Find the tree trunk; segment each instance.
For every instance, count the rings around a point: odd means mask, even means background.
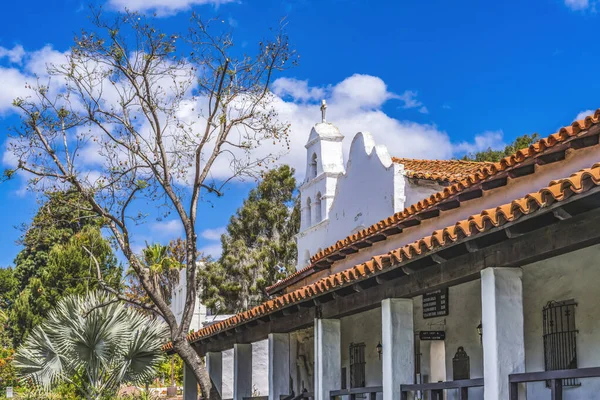
[[[215,400],[221,400],[221,397],[217,390],[213,386],[206,367],[202,359],[195,350],[191,344],[185,339],[179,343],[174,343],[174,348],[177,353],[182,359],[186,365],[192,369],[195,377],[200,386],[202,399]]]

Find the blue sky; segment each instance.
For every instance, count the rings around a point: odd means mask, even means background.
[[[339,126],[349,141],[357,131],[371,130],[377,142],[387,144],[391,155],[424,158],[446,158],[491,146],[498,147],[521,134],[537,132],[546,135],[569,123],[580,113],[600,107],[599,84],[594,78],[600,58],[595,48],[599,18],[595,0],[507,0],[499,2],[430,0],[426,1],[308,0],[277,1],[273,0],[95,0],[94,4],[113,10],[126,6],[146,12],[158,12],[161,28],[178,32],[187,21],[192,9],[206,16],[216,16],[235,29],[234,39],[240,47],[251,47],[285,16],[290,40],[301,56],[300,66],[284,73],[272,88],[289,107],[281,116],[292,123],[292,152],[281,160],[298,168],[298,179],[303,177],[304,143],[311,125],[319,119],[318,103],[321,97],[329,99],[328,119]],[[22,87],[21,77],[30,76],[69,48],[73,36],[80,28],[89,26],[87,3],[76,0],[31,0],[26,2],[3,2],[0,14],[0,128],[5,141],[8,127],[18,121],[8,105]],[[23,182],[19,179],[0,185],[0,266],[10,265],[19,248],[15,243],[21,233],[15,227],[28,222],[36,208],[36,196],[23,191]],[[200,246],[209,253],[218,254],[218,235],[252,186],[246,183],[231,185],[224,197],[201,205],[198,230],[203,232]],[[165,241],[180,234],[180,227],[173,220],[158,221],[150,219],[147,225],[138,229],[139,243],[148,240]]]

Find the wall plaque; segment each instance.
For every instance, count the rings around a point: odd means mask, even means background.
[[[458,347],[457,351],[453,359],[453,380],[455,381],[459,380],[470,379],[470,358],[462,346]]]
[[[420,330],[419,335],[420,340],[445,340],[445,331],[421,331]]]
[[[432,318],[442,316],[446,316],[449,314],[448,299],[448,287],[443,289],[437,290],[432,292],[426,293],[422,296],[423,302],[423,318]]]

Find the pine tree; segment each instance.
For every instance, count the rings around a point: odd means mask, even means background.
[[[463,160],[467,161],[488,162],[495,162],[499,161],[503,158],[512,155],[517,151],[527,147],[539,139],[539,135],[535,133],[530,136],[526,134],[518,137],[510,144],[506,146],[503,150],[493,150],[491,147],[486,150],[478,152],[474,154],[468,154],[463,157]]]
[[[203,301],[206,306],[224,312],[236,312],[257,304],[266,298],[265,289],[292,271],[296,265],[297,249],[294,237],[299,230],[300,220],[299,205],[295,197],[296,185],[293,168],[285,165],[266,173],[263,180],[250,192],[248,197],[230,220],[226,233],[221,236],[222,256],[215,262],[208,262],[200,277]]]
[[[7,308],[9,333],[15,347],[19,345],[30,330],[41,322],[47,314],[65,295],[80,294],[97,287],[95,280],[96,270],[86,250],[90,250],[99,261],[104,279],[116,288],[120,285],[121,271],[111,245],[103,236],[101,230],[103,221],[83,208],[81,196],[75,192],[48,192],[48,199],[40,208],[22,237],[21,242],[24,247],[15,259],[15,267],[12,271],[12,292],[1,296],[11,301]]]

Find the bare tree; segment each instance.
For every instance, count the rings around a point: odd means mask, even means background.
[[[103,219],[151,301],[137,305],[162,317],[168,325],[174,349],[194,372],[205,396],[215,394],[201,359],[186,338],[197,298],[197,230],[203,218],[198,213],[199,202],[209,194],[220,196],[224,185],[233,179],[256,176],[288,146],[289,124],[278,121],[269,87],[275,73],[295,63],[296,53],[291,50],[282,26],[251,55],[241,54],[233,45],[232,33],[227,31],[220,20],[203,21],[198,15],[191,16],[189,32],[179,35],[162,33],[149,17],[126,11],[110,22],[98,12],[93,11],[94,32],[82,32],[77,38],[63,65],[48,65],[49,80],[30,83],[31,96],[14,100],[14,104],[22,115],[22,124],[15,128],[9,142],[9,149],[18,160],[18,167],[6,172],[6,176],[25,175],[30,189],[40,191],[74,188],[83,195],[90,210]],[[174,213],[182,223],[185,234],[185,263],[187,267],[187,293],[182,320],[179,324],[142,258],[131,249],[135,236],[131,226],[145,222],[146,216],[139,209],[141,202],[154,204],[162,214]],[[132,298],[112,293],[126,302]]]

